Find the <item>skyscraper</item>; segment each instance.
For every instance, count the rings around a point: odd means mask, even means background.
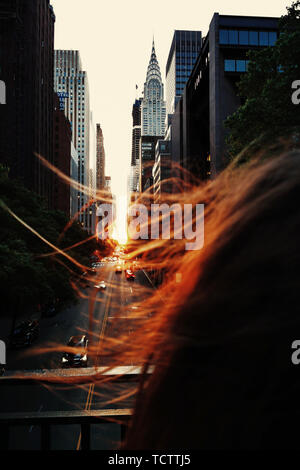
[[[132,114],[133,123],[132,138],[132,147],[131,166],[131,170],[129,180],[129,191],[134,192],[138,191],[139,169],[140,161],[139,163],[140,153],[140,148],[141,126],[141,110],[142,98],[136,99],[133,105]]]
[[[183,93],[185,87],[201,49],[202,45],[202,33],[198,31],[175,30],[170,50],[166,67],[166,92],[167,96],[166,105],[166,110],[167,114],[165,140],[172,141],[172,136],[174,129],[172,124],[175,117],[176,107]],[[177,168],[173,165],[174,161],[171,142],[168,146],[168,151],[170,154],[170,158],[166,158],[164,152],[160,155],[159,152],[164,147],[164,143],[157,146],[158,153],[155,161],[160,162],[164,160],[164,171],[156,171],[155,185],[160,188],[163,180],[170,176],[174,178],[179,176]],[[163,185],[165,190],[167,185]]]
[[[64,107],[65,113],[71,124],[72,132],[72,139],[78,154],[78,182],[88,188],[90,177],[90,151],[89,147],[90,141],[90,119],[89,90],[87,73],[82,70],[82,66],[79,51],[69,50],[56,50],[55,55],[54,76],[55,90],[61,98]],[[79,220],[85,228],[89,228],[89,212],[83,210],[84,206],[88,203],[89,196],[83,192],[78,192],[78,204]]]
[[[97,186],[97,190],[100,191],[105,189],[105,156],[104,141],[103,132],[100,124],[97,124],[96,141],[96,164]]]
[[[88,190],[88,200],[89,204],[87,221],[87,225],[86,229],[92,234],[94,234],[96,230],[96,202],[97,181],[96,158],[96,126],[93,119],[93,114],[91,111],[89,117],[89,130],[90,128],[89,137],[89,146],[90,150],[89,161],[89,167]]]
[[[164,98],[164,86],[162,80],[160,69],[157,59],[155,50],[154,39],[152,49],[150,60],[147,71],[146,81],[144,85],[144,94],[141,106],[141,135],[139,149],[140,154],[139,161],[139,188],[140,192],[144,191],[146,183],[150,181],[152,177],[152,169],[155,159],[155,148],[157,140],[162,139],[164,135],[165,131],[166,105]]]
[[[72,136],[70,124],[63,111],[60,109],[58,96],[55,93],[54,108],[54,166],[57,168],[68,177],[70,177],[71,171],[71,148]],[[63,211],[70,218],[71,188],[72,187],[55,174],[54,177],[53,200],[54,209]]]
[[[55,16],[49,0],[1,0],[0,5],[0,79],[5,83],[6,93],[6,105],[0,105],[0,162],[9,166],[11,176],[22,178],[25,185],[47,199],[49,207],[53,207],[53,175],[35,155],[38,154],[53,164],[53,123],[54,103],[53,82],[54,30]]]
[[[176,108],[176,112],[172,120],[172,160],[184,168],[184,178],[189,181],[195,176],[204,180],[215,178],[228,164],[228,158],[226,150],[226,139],[227,131],[224,124],[226,118],[234,113],[242,103],[241,98],[238,94],[238,83],[247,70],[249,50],[257,50],[261,48],[274,46],[278,37],[278,18],[219,15],[215,13],[211,21],[208,33],[203,43],[202,48],[186,86],[183,94]]]
[[[182,94],[184,88],[192,70],[202,46],[202,33],[199,31],[195,31],[175,30],[168,58],[166,69],[166,97],[167,115],[173,114],[175,112],[176,106]]]
[[[144,86],[144,94],[141,107],[142,119],[142,136],[160,136],[164,135],[165,131],[166,104],[164,100],[164,86],[162,82],[160,68],[157,59],[155,49],[154,41],[153,39],[152,51],[150,61],[148,67],[146,79]]]
[[[78,181],[78,154],[76,150],[72,141],[71,142],[71,159],[70,174],[71,176],[73,181]],[[70,215],[72,219],[76,218],[77,214],[78,206],[78,198],[77,196],[78,192],[76,188],[76,187],[71,186],[70,191]]]

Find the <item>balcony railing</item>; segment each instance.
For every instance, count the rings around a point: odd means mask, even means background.
[[[81,430],[80,446],[81,450],[91,450],[91,426],[95,425],[117,423],[121,429],[121,441],[123,441],[125,436],[129,421],[132,414],[132,410],[128,408],[120,408],[118,409],[81,410],[63,411],[25,412],[0,413],[0,449],[9,450],[10,446],[10,435],[13,428],[27,426],[40,428],[40,441],[39,446],[41,450],[51,450],[51,433],[52,427],[57,426],[79,425]],[[141,367],[135,366],[130,366],[126,367],[117,367],[107,372],[104,367],[85,369],[68,369],[28,371],[26,372],[6,371],[4,376],[0,377],[0,387],[9,386],[25,387],[34,385],[39,386],[43,384],[62,385],[65,378],[71,378],[77,384],[83,383],[87,384],[87,377],[89,383],[97,383],[99,379],[113,378],[114,382],[130,383],[138,380],[142,372]],[[146,374],[150,374],[154,371],[151,366]]]
[[[81,431],[81,450],[91,450],[91,425],[98,424],[96,425],[112,422],[116,422],[120,423],[121,429],[121,442],[124,439],[129,419],[132,413],[131,409],[102,409],[104,410],[82,411],[69,411],[47,412],[11,413],[0,413],[0,437],[1,435],[0,446],[0,450],[9,450],[10,446],[10,432],[12,427],[23,426],[39,426],[41,431],[40,450],[51,450],[51,427],[59,425],[80,425]]]

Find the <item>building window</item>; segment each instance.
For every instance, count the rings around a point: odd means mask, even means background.
[[[257,45],[259,44],[258,37],[258,32],[254,31],[250,31],[249,34],[249,44],[252,45]]]
[[[277,32],[273,31],[253,31],[239,30],[230,30],[220,29],[219,34],[219,44],[238,45],[243,45],[264,46],[262,47],[270,46],[274,46],[277,40]]]
[[[229,30],[229,44],[236,45],[238,44],[238,31],[234,30]]]
[[[274,46],[277,40],[277,33],[275,32],[269,32],[269,46]]]
[[[268,36],[268,32],[260,32],[259,35],[259,45],[262,46],[267,46],[269,45]]]
[[[224,64],[224,68],[225,72],[234,72],[243,73],[247,72],[249,60],[244,60],[236,59],[238,60],[232,59],[225,59]]]
[[[239,44],[242,45],[248,45],[249,43],[249,32],[247,31],[239,31]]]
[[[245,60],[236,60],[236,71],[239,72],[246,72],[247,69],[246,62]]]
[[[233,60],[225,59],[225,71],[228,72],[234,72],[236,71],[235,64],[235,60]]]

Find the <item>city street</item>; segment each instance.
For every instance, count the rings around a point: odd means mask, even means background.
[[[78,304],[60,313],[54,318],[41,320],[41,327],[39,339],[31,348],[14,351],[9,350],[7,360],[7,374],[11,374],[17,371],[31,371],[43,369],[59,370],[62,356],[61,347],[65,346],[72,335],[87,334],[92,344],[97,346],[99,353],[97,360],[89,358],[88,367],[96,366],[105,366],[109,364],[108,359],[101,358],[101,343],[106,334],[116,337],[132,327],[132,322],[126,320],[130,311],[138,311],[139,305],[153,289],[144,271],[137,271],[135,281],[127,281],[124,271],[118,275],[115,271],[115,264],[107,263],[97,270],[97,275],[92,278],[91,288],[82,290],[83,297]],[[44,385],[10,385],[1,387],[1,393],[0,412],[30,412],[85,410],[94,410],[108,408],[132,407],[132,401],[128,400],[113,404],[107,405],[106,401],[116,398],[126,387],[127,391],[136,387],[135,383],[114,386],[114,390],[93,385],[77,386],[66,385],[45,387]],[[93,425],[92,438],[92,445],[96,448],[105,448],[109,449],[117,446],[120,439],[120,426],[113,424]],[[79,426],[69,426],[66,433],[66,427],[55,426],[52,430],[52,447],[59,449],[72,449],[80,447],[80,435]],[[39,448],[39,429],[31,427],[26,427],[12,430],[10,443],[11,447],[24,449]],[[98,291],[93,286],[103,279],[106,284],[106,290]],[[89,310],[94,302],[95,298],[98,302],[93,310],[92,321],[89,314]],[[40,350],[47,348],[51,345],[51,350],[44,354],[40,354]],[[119,326],[114,330],[116,318]],[[122,331],[120,331],[120,319],[122,323]],[[88,334],[91,325],[92,333]]]

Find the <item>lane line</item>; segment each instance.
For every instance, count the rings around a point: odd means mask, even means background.
[[[104,338],[104,334],[107,321],[112,294],[112,288],[110,288],[107,301],[106,302],[106,303],[103,320],[102,322],[102,326],[98,343],[98,347],[97,349],[95,367],[97,367],[99,362],[99,358],[100,344],[103,338]],[[90,384],[87,398],[84,410],[86,411],[90,411],[92,403],[94,391],[95,389],[95,384]],[[82,433],[80,432],[79,438],[77,443],[76,450],[79,451],[81,445]],[[109,281],[110,283],[112,279],[112,275]]]

